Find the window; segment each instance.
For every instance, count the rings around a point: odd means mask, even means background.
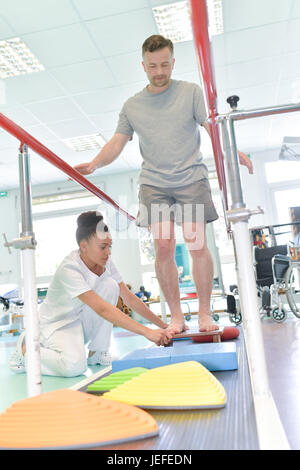
[[[44,214],[55,211],[65,211],[69,209],[80,208],[85,208],[89,206],[97,206],[101,201],[97,197],[92,195],[88,192],[82,191],[76,192],[71,192],[59,194],[43,196],[39,197],[34,197],[32,201],[32,211],[34,215],[37,214],[44,213]]]
[[[286,161],[275,161],[271,162],[267,162],[265,165],[266,178],[268,184],[273,183],[287,181],[291,181],[299,178],[300,172],[300,162]]]
[[[221,195],[220,193],[218,180],[216,174],[215,174],[213,178],[209,180],[212,191],[212,198],[219,218],[215,221],[213,223],[216,244],[219,250],[220,256],[223,263],[226,257],[234,256],[233,243],[228,234],[227,231],[225,218]]]
[[[150,271],[148,272],[144,272],[142,275],[143,285],[147,291],[151,293],[151,299],[156,298],[160,296],[160,289],[158,281],[156,277],[156,273],[154,271]]]
[[[79,214],[88,210],[100,210],[106,220],[106,212],[103,208],[104,204],[98,197],[92,195],[86,191],[73,192],[44,196],[33,198],[33,225],[36,241],[37,239],[36,256],[36,272],[38,278],[47,278],[52,276],[63,259],[66,256],[73,250],[78,248],[75,235],[77,225],[76,221]]]
[[[272,206],[273,224],[290,224],[291,220],[290,208],[300,206],[300,162],[296,161],[276,161],[274,162],[269,162],[265,164],[266,177],[269,184],[269,188]],[[285,226],[275,228],[276,238],[276,242],[279,244],[286,244],[293,240],[294,236],[291,226],[287,225]]]
[[[74,215],[54,217],[37,220],[34,223],[34,230],[37,241],[36,254],[36,271],[38,277],[53,275],[60,263],[66,255],[77,248],[78,248],[75,237],[76,221],[78,214]]]
[[[151,232],[146,229],[138,229],[139,243],[140,250],[141,264],[144,265],[151,265],[153,264],[155,260],[155,256],[154,245],[152,236]]]
[[[277,212],[278,218],[279,223],[287,223],[291,222],[291,216],[289,208],[291,207],[295,207],[300,205],[300,187],[295,188],[278,190],[274,190],[274,195]]]
[[[218,266],[219,276],[222,276],[221,282],[219,282],[219,287],[223,285],[225,291],[229,291],[229,286],[237,283],[236,270],[236,265],[234,253],[233,241],[230,237],[227,231],[221,195],[219,189],[219,184],[216,174],[213,179],[210,179],[210,183],[212,191],[212,198],[218,214],[219,218],[213,222],[213,228],[215,237],[216,251],[215,255]]]

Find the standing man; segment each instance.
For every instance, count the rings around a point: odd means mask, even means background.
[[[142,48],[143,58],[142,65],[150,82],[143,90],[127,100],[122,108],[115,134],[92,161],[74,166],[82,175],[91,174],[95,170],[111,163],[116,159],[136,131],[139,138],[140,149],[143,160],[139,181],[140,185],[139,196],[140,207],[136,222],[138,226],[150,227],[153,236],[156,256],[155,265],[157,277],[171,312],[171,321],[169,328],[178,333],[185,329],[184,316],[181,310],[177,267],[175,261],[175,245],[174,222],[178,220],[182,225],[184,239],[192,259],[192,273],[199,300],[199,331],[210,331],[218,328],[212,321],[210,306],[213,278],[213,262],[206,241],[206,224],[218,218],[211,196],[211,192],[207,176],[207,169],[202,160],[200,149],[200,124],[209,132],[202,89],[196,84],[170,79],[174,67],[173,46],[171,41],[159,35],[154,35],[145,40]],[[253,171],[251,162],[245,154],[239,153],[240,163],[246,165],[251,174]]]

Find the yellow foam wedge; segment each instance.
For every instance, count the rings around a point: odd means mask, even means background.
[[[102,395],[104,399],[114,400],[148,409],[191,409],[214,408],[224,407],[226,403],[226,394],[225,390],[218,380],[202,365],[195,361],[189,361],[151,369],[127,382]]]
[[[123,403],[119,403],[90,395],[82,392],[63,389],[42,394],[36,397],[28,398],[15,403],[0,415],[0,449],[78,449],[117,444],[153,436],[158,434],[158,426],[153,417],[143,410]]]

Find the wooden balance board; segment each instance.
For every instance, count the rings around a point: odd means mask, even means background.
[[[221,341],[226,341],[235,339],[239,336],[240,332],[237,327],[230,326],[226,326],[211,332],[200,332],[195,329],[190,329],[185,332],[175,336],[173,339],[190,339],[194,342],[219,342],[219,338],[220,337]],[[218,333],[221,335],[219,336]]]
[[[235,339],[239,336],[240,332],[238,328],[237,327],[229,326],[225,326],[222,333],[221,334],[221,342],[225,341],[229,341]],[[203,342],[201,343],[208,342],[213,342],[213,336],[209,334],[210,335],[202,336],[192,336],[192,341],[198,343]]]
[[[218,328],[220,329],[210,331],[200,332],[197,326],[179,334],[174,335],[173,340],[185,339],[190,338],[193,340],[194,338],[203,337],[212,337],[212,341],[215,342],[221,342],[221,336],[224,330],[224,327]]]

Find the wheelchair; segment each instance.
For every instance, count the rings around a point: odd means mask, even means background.
[[[290,265],[290,258],[288,255],[288,249],[287,245],[279,245],[277,246],[267,247],[263,249],[256,247],[254,249],[254,261],[256,276],[256,280],[258,295],[261,301],[260,314],[262,318],[265,316],[270,317],[275,321],[280,323],[286,320],[287,312],[283,306],[282,295],[286,294],[286,283],[285,281],[286,273]]]
[[[270,317],[277,322],[283,322],[287,317],[287,313],[282,298],[285,294],[289,306],[293,314],[300,319],[300,260],[293,260],[289,254],[288,245],[280,245],[262,249],[255,247],[254,254],[256,273],[256,280],[258,292],[261,302],[260,313],[262,317],[266,316]]]
[[[229,318],[230,322],[235,324],[237,326],[242,323],[242,317],[238,295],[238,285],[231,285],[229,288],[231,293],[226,295],[226,309],[215,310],[214,305],[214,299],[212,299],[211,304],[212,317],[215,322],[219,321],[219,313],[228,313]]]
[[[296,256],[292,256],[289,267],[286,272],[285,279],[286,291],[286,295],[289,306],[293,314],[298,318],[300,318],[300,247],[293,247],[296,248]]]

